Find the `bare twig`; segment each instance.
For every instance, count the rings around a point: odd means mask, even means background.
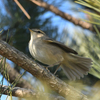
[[[80,92],[76,90],[74,90],[76,89],[72,87],[65,83],[61,80],[59,79],[55,76],[49,72],[43,67],[38,64],[34,61],[21,52],[16,49],[5,42],[1,40],[0,41],[0,54],[5,57],[9,59],[20,66],[24,69],[29,72],[34,76],[40,80],[44,82],[54,90],[61,95],[68,99],[73,100],[88,100],[87,97]]]
[[[32,18],[30,16],[23,7],[18,1],[19,0],[14,0],[15,2],[23,12],[29,20],[30,19]]]

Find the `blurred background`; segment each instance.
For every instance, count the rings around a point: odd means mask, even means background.
[[[13,0],[0,0],[0,39],[6,41],[11,45],[22,52],[23,52],[31,58],[33,59],[30,54],[28,48],[28,43],[30,39],[30,34],[28,28],[38,28],[44,31],[47,35],[55,40],[59,41],[72,48],[77,51],[80,56],[88,57],[92,59],[93,60],[93,64],[92,69],[91,69],[89,74],[83,78],[79,80],[73,81],[69,81],[68,79],[63,72],[61,68],[57,71],[56,75],[62,80],[66,82],[68,84],[72,86],[81,91],[85,94],[90,98],[94,100],[99,100],[100,98],[96,95],[100,93],[99,88],[100,88],[99,84],[100,74],[100,59],[99,61],[100,55],[100,43],[99,41],[100,37],[99,33],[91,31],[88,29],[84,29],[80,26],[76,25],[69,21],[56,14],[51,11],[48,11],[48,10],[33,3],[29,0],[19,0],[20,3],[31,17],[29,20],[18,6]],[[94,21],[99,23],[99,20],[92,17],[88,13],[84,13],[84,12],[85,10],[99,15],[100,14],[96,11],[88,7],[75,3],[74,0],[40,0],[56,7],[63,12],[68,14],[80,20],[81,19],[89,20]],[[46,91],[45,86],[37,79],[29,73],[25,72],[22,78],[28,81],[34,88],[39,89],[39,91]],[[25,71],[23,69],[9,60],[6,60],[14,70],[21,74]],[[4,77],[3,84],[4,85],[8,85],[10,84]],[[52,68],[50,68],[50,70],[53,74],[54,70],[55,72],[56,66]],[[6,99],[3,99],[8,97],[6,95],[2,95],[2,99],[4,100]],[[3,77],[1,73],[0,76],[1,82]],[[13,98],[17,100],[18,99],[17,97],[13,97]],[[100,4],[100,0],[95,0],[98,1]],[[93,99],[93,94],[94,96],[95,99]],[[84,11],[83,11],[79,9],[83,9]],[[99,24],[98,27],[99,29]],[[95,98],[98,97],[97,99]]]

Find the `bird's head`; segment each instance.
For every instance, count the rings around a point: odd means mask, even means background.
[[[31,39],[33,39],[41,37],[45,35],[46,35],[42,30],[38,29],[29,29],[29,30],[31,34]]]
[[[45,34],[42,30],[38,29],[29,29],[30,33],[33,34],[38,34],[36,35],[41,34],[45,35]]]
[[[45,35],[46,35],[42,30],[38,29],[29,29],[29,30],[31,34],[31,38],[35,39],[33,38],[36,38],[41,37]]]

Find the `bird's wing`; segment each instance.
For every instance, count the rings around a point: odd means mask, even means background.
[[[47,37],[44,39],[43,40],[48,43],[56,46],[62,49],[66,52],[69,53],[78,54],[76,51],[68,47],[61,43],[51,39],[48,37]]]

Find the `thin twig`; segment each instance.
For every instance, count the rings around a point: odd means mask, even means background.
[[[18,1],[19,0],[14,0],[15,2],[23,12],[29,20],[30,19],[32,18],[30,16],[23,7]]]

